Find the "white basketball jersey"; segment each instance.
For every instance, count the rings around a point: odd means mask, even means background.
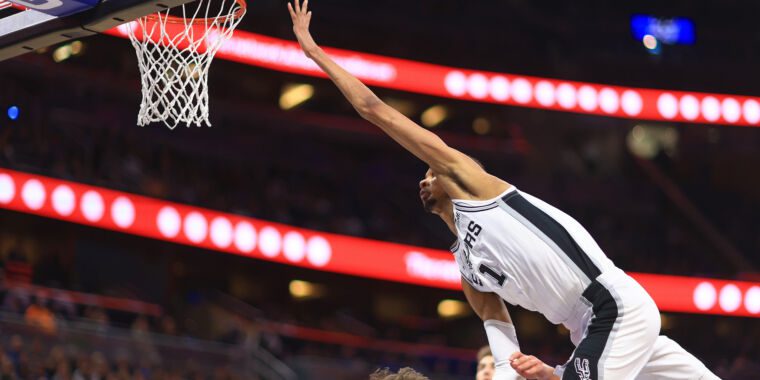
[[[451,247],[463,277],[478,291],[497,293],[506,301],[543,314],[548,320],[556,324],[563,323],[570,317],[584,290],[598,275],[610,270],[618,270],[606,256],[587,231],[574,219],[561,211],[530,195],[511,187],[494,199],[484,201],[464,200],[453,200],[455,222],[458,239]]]

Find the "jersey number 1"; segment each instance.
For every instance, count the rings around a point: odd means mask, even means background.
[[[478,270],[479,268],[480,273],[485,274],[486,274],[494,279],[498,283],[499,287],[502,287],[506,279],[506,275],[503,273],[498,273],[493,269],[483,264],[480,264]]]

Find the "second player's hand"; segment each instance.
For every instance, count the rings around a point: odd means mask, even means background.
[[[293,30],[302,49],[308,57],[312,57],[312,55],[318,48],[309,31],[309,28],[312,12],[308,10],[308,0],[305,0],[302,5],[300,0],[293,0],[293,3],[288,3],[288,8],[293,24]]]
[[[549,380],[560,379],[553,373],[553,369],[534,356],[530,355],[526,355],[520,352],[515,352],[510,357],[510,364],[517,373],[527,379]]]

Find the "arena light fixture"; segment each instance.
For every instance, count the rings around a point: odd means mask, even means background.
[[[436,127],[445,120],[448,116],[448,110],[445,106],[441,105],[436,105],[431,107],[424,111],[421,115],[421,121],[425,127],[432,128]]]
[[[317,284],[306,281],[300,280],[292,280],[289,284],[289,291],[292,297],[296,299],[302,300],[318,298],[324,296],[326,293],[326,288],[322,285]]]
[[[487,119],[483,117],[479,117],[475,119],[474,118],[472,126],[473,131],[479,135],[484,135],[488,134],[491,130],[491,122]]]
[[[10,120],[17,120],[19,116],[20,112],[20,110],[18,106],[13,105],[9,107],[7,111],[7,115]]]
[[[413,117],[417,111],[417,106],[413,102],[406,100],[398,98],[392,97],[388,97],[383,99],[384,102],[404,115],[408,117]]]
[[[66,44],[55,49],[52,54],[52,57],[55,63],[60,63],[68,59],[72,56],[71,48],[69,44]]]
[[[314,94],[314,86],[307,84],[288,84],[283,89],[279,101],[280,108],[284,110],[290,110],[302,104],[312,98]]]
[[[469,315],[472,310],[467,303],[458,300],[448,299],[444,299],[439,302],[437,308],[438,315],[442,318],[447,319],[454,319],[463,317]]]
[[[653,50],[657,49],[659,43],[658,42],[657,38],[651,35],[647,34],[642,38],[642,42],[645,47],[649,50]]]

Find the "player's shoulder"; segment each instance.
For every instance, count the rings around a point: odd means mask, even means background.
[[[491,193],[488,198],[452,199],[455,211],[458,211],[466,213],[473,213],[491,210],[499,206],[499,202],[503,201],[508,198],[518,193],[518,191],[516,187],[510,185],[497,193]]]

